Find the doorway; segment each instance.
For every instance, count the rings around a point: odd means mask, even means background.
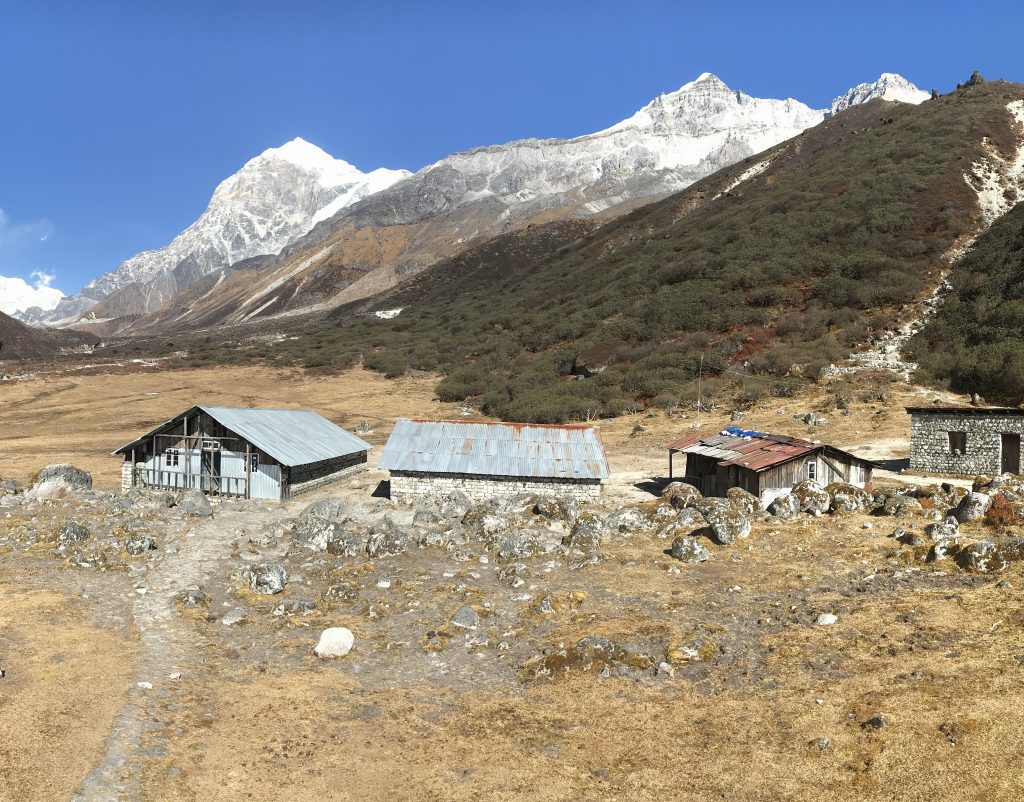
[[[1021,442],[1021,434],[1002,433],[1001,438],[1001,472],[1006,473],[1019,474],[1020,470]]]
[[[221,454],[219,450],[214,451],[205,449],[202,451],[201,464],[201,481],[203,493],[218,494],[220,490]]]

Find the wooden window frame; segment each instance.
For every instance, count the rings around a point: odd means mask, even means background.
[[[947,431],[948,443],[948,455],[953,456],[959,455],[963,456],[967,454],[967,437],[968,433],[965,431]]]
[[[807,471],[807,477],[808,481],[817,481],[817,461],[809,461],[806,463]]]
[[[176,448],[169,448],[164,451],[164,468],[179,467],[180,465],[180,460],[181,450]]]

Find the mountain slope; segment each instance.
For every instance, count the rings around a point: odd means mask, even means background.
[[[246,163],[241,170],[218,185],[205,212],[163,249],[140,253],[123,263],[119,268],[87,284],[80,294],[67,298],[52,312],[41,316],[36,309],[25,315],[34,322],[57,323],[91,311],[90,318],[111,318],[153,311],[166,303],[177,293],[214,271],[253,257],[276,253],[324,219],[409,175],[408,171],[379,169],[366,174],[299,138],[279,148],[270,149]]]
[[[7,360],[38,359],[57,355],[61,353],[92,348],[99,340],[94,336],[73,331],[36,329],[0,312],[0,361]]]
[[[339,309],[323,329],[281,345],[280,356],[316,354],[321,362],[343,362],[364,354],[367,365],[399,374],[404,367],[439,367],[450,375],[439,388],[444,398],[480,397],[488,413],[518,420],[557,420],[611,414],[631,404],[693,402],[695,376],[702,371],[704,397],[750,398],[760,393],[785,393],[875,334],[901,323],[901,308],[932,293],[957,252],[989,224],[984,201],[991,193],[975,174],[997,156],[1009,182],[1024,132],[1010,108],[1024,97],[1023,86],[996,82],[961,90],[917,106],[869,104],[853,107],[775,149],[704,180],[681,193],[638,210],[540,259],[502,258],[526,232],[517,234],[494,255],[482,247],[436,267],[430,274],[373,302]],[[404,308],[393,320],[377,319],[373,310]]]
[[[170,330],[217,323],[239,323],[286,313],[321,310],[379,293],[436,263],[486,239],[533,223],[597,214],[603,221],[683,188],[701,178],[785,140],[822,121],[828,113],[791,100],[762,100],[731,89],[707,72],[675,92],[658,97],[629,118],[603,131],[569,140],[525,140],[453,154],[334,216],[285,249],[280,258],[255,273],[226,274],[218,285],[205,288],[134,324],[134,330]],[[889,84],[899,76],[888,76],[851,94],[848,105],[891,94]]]

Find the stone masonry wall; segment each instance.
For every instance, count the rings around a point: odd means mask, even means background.
[[[122,462],[121,471],[121,488],[122,492],[126,492],[132,488],[134,484],[134,466],[130,461],[126,460]]]
[[[911,449],[910,466],[914,469],[943,473],[969,475],[1000,473],[1002,453],[1001,434],[1006,433],[1024,434],[1024,416],[975,414],[958,414],[952,413],[913,414],[911,425]],[[961,455],[950,454],[949,432],[966,432],[966,453]]]
[[[445,496],[457,491],[464,493],[471,501],[479,502],[494,498],[509,498],[522,494],[545,496],[572,496],[582,501],[592,501],[600,498],[601,486],[599,481],[542,480],[525,478],[485,477],[468,476],[456,474],[419,474],[391,471],[390,492],[392,500],[400,502],[412,501],[421,496]]]

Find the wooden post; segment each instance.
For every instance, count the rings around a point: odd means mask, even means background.
[[[131,451],[131,485],[133,488],[136,484],[136,452],[134,448]]]
[[[183,484],[185,489],[189,489],[190,456],[190,452],[188,432],[188,417],[186,414],[183,420],[183,432],[184,454],[185,460]]]
[[[673,456],[674,452],[671,448],[669,451],[669,471],[668,478],[671,480],[673,477]]]
[[[250,485],[251,487],[251,447],[249,441],[246,441],[245,462],[246,477],[245,478],[245,490],[244,497],[247,499],[251,498]]]

